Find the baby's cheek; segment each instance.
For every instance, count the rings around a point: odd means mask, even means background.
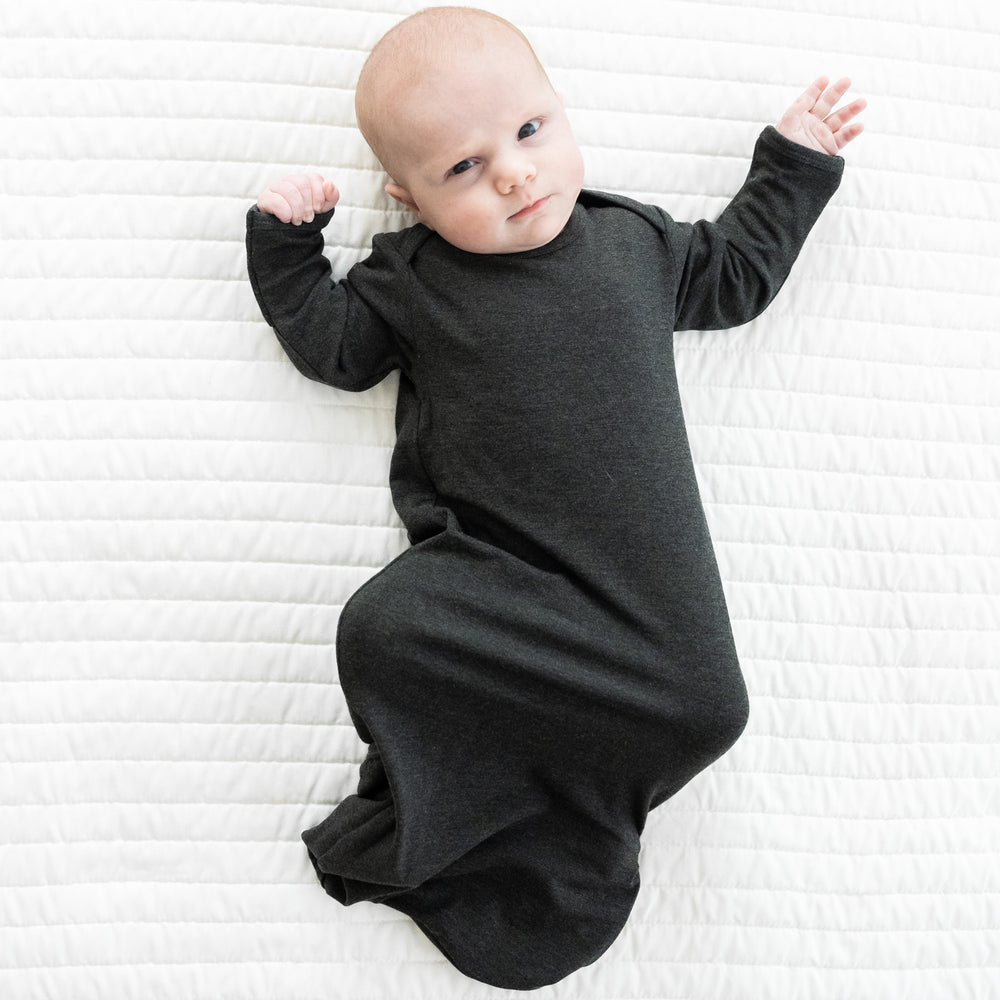
[[[466,207],[461,214],[452,220],[454,237],[450,242],[475,252],[490,252],[496,249],[495,245],[498,237],[499,217],[482,206]]]

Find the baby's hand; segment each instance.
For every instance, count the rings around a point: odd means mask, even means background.
[[[810,148],[833,155],[861,133],[864,127],[860,122],[851,122],[867,105],[864,99],[856,100],[833,114],[829,113],[850,87],[851,80],[844,78],[828,88],[829,78],[820,77],[791,105],[777,125],[777,130],[787,138]]]
[[[339,200],[339,191],[333,183],[325,180],[318,174],[299,174],[284,177],[268,186],[258,199],[257,204],[260,211],[275,215],[280,221],[297,225],[312,221],[316,215],[331,210]]]

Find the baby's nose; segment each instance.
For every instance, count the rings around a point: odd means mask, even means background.
[[[528,157],[519,154],[507,157],[497,164],[496,175],[496,186],[501,193],[506,194],[525,184],[535,176],[535,167]]]

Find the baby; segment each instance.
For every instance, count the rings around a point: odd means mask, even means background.
[[[758,139],[746,183],[716,222],[678,223],[659,207],[583,189],[583,161],[559,97],[521,32],[495,15],[465,8],[433,8],[402,21],[379,42],[362,70],[355,96],[359,126],[391,178],[385,189],[419,220],[407,230],[374,238],[371,255],[333,283],[321,235],[338,200],[337,188],[317,175],[288,177],[268,187],[248,214],[248,272],[261,309],[293,362],[307,376],[340,388],[363,391],[398,369],[397,440],[389,476],[393,498],[413,545],[351,597],[338,622],[337,653],[340,680],[358,732],[369,747],[356,792],[303,838],[324,889],[343,903],[377,900],[411,916],[459,970],[496,986],[527,990],[551,983],[599,957],[621,931],[637,894],[640,835],[648,813],[729,748],[746,725],[748,702],[686,436],[672,354],[673,330],[731,328],[759,315],[780,288],[815,220],[839,184],[845,161],[834,154],[860,132],[861,100],[832,112],[850,84],[818,80]]]

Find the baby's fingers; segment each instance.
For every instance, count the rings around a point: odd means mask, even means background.
[[[843,148],[847,144],[859,136],[864,130],[864,125],[860,122],[856,122],[847,125],[837,130],[834,135],[838,150]]]
[[[319,174],[310,174],[304,177],[309,189],[303,192],[306,199],[302,221],[309,222],[313,221],[315,214],[321,211],[325,200],[324,189],[324,180]]]
[[[820,99],[829,81],[826,76],[821,76],[814,81],[792,104],[785,114],[789,115],[805,114],[813,110]]]
[[[339,199],[339,193],[335,185],[318,174],[300,175],[290,179],[296,187],[302,199],[301,221],[310,222],[314,220],[315,215],[326,212],[335,207]]]
[[[272,183],[260,196],[257,203],[260,210],[275,215],[281,222],[299,224],[304,220],[305,202],[300,186],[300,178],[286,177]]]
[[[337,205],[340,195],[339,191],[334,183],[330,181],[323,181],[322,186],[323,202],[317,207],[317,211],[324,212],[331,210]]]
[[[314,217],[314,202],[318,190],[321,194],[322,179],[315,175],[300,174],[286,177],[279,181],[274,187],[278,194],[284,197],[291,210],[291,217],[289,221],[296,225],[306,222],[311,222]]]
[[[292,215],[292,210],[285,197],[277,192],[273,184],[263,191],[257,199],[257,207],[262,212],[273,215],[281,221],[286,223],[291,221]]]
[[[867,107],[867,101],[863,98],[859,98],[829,116],[825,120],[828,126],[834,134],[839,133],[850,122]]]
[[[821,119],[825,119],[851,86],[851,79],[844,77],[830,87],[825,89],[817,101],[812,112]]]
[[[322,211],[327,201],[325,188],[326,182],[317,174],[301,174],[284,177],[270,185],[257,200],[259,209],[274,215],[283,222],[290,222],[296,225],[313,220],[317,211]]]

